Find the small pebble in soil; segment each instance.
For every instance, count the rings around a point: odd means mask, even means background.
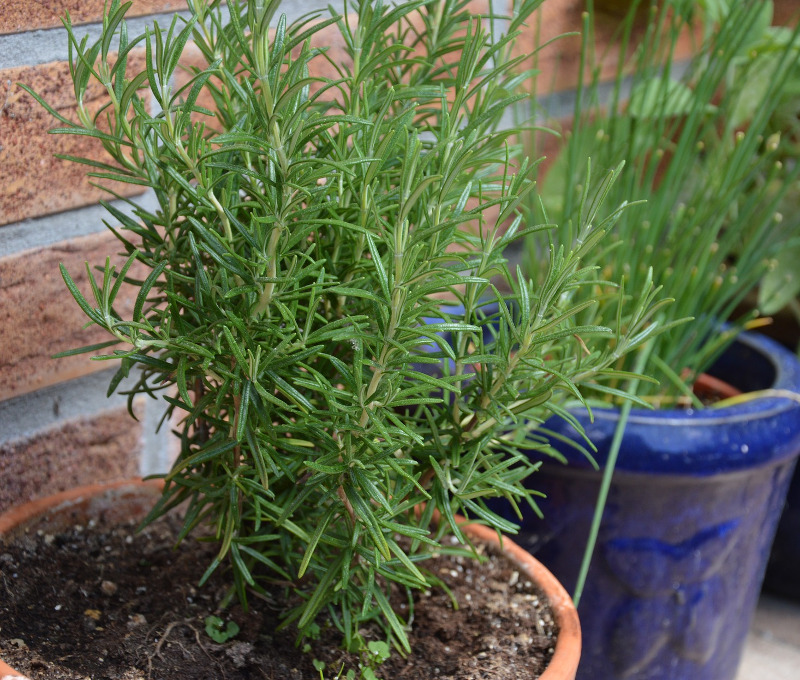
[[[103,594],[108,596],[112,596],[117,593],[118,588],[116,584],[112,581],[104,580],[101,584],[100,588]]]

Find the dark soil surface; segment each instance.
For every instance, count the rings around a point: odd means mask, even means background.
[[[201,588],[195,587],[215,551],[212,546],[189,541],[173,551],[176,520],[161,520],[137,535],[133,525],[111,528],[100,526],[79,527],[60,535],[30,534],[13,545],[0,546],[0,657],[33,680],[242,680],[247,679],[320,680],[312,660],[325,661],[325,679],[344,678],[348,668],[358,668],[358,660],[342,652],[337,632],[321,621],[321,636],[305,654],[296,647],[293,632],[275,633],[282,593],[276,590],[273,599],[252,599],[247,615],[236,605],[220,613],[217,607],[225,592],[224,580],[214,580]],[[411,640],[415,655],[405,660],[396,653],[376,670],[377,677],[392,680],[426,680],[430,678],[516,680],[538,677],[553,653],[555,632],[551,612],[532,584],[501,556],[480,565],[465,558],[439,557],[426,564],[448,584],[460,606],[456,611],[445,592],[424,592],[417,597]],[[216,644],[205,631],[205,619],[210,613],[238,623],[241,632],[223,644]]]

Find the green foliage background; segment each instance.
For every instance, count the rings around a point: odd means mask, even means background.
[[[572,243],[582,218],[576,194],[594,181],[586,172],[588,156],[597,175],[625,163],[600,215],[607,214],[622,201],[630,201],[603,247],[594,250],[587,262],[598,267],[598,286],[581,288],[576,298],[599,301],[580,318],[583,323],[605,324],[614,319],[624,329],[631,312],[626,303],[620,308],[614,296],[605,297],[621,283],[635,291],[653,280],[675,303],[659,308],[657,319],[663,332],[653,338],[644,372],[658,379],[638,389],[653,405],[669,407],[681,400],[702,407],[690,390],[693,382],[756,316],[740,314],[738,305],[766,279],[761,302],[770,313],[786,300],[775,295],[776,284],[791,298],[797,290],[778,270],[796,248],[798,216],[786,196],[797,196],[799,169],[795,128],[786,123],[788,110],[795,112],[800,71],[800,38],[797,30],[772,25],[772,2],[759,0],[635,1],[621,25],[614,46],[629,58],[620,59],[611,86],[602,85],[590,18],[586,17],[581,71],[589,83],[579,89],[574,110],[574,121],[555,163],[543,181],[542,201],[529,204],[531,219],[546,219],[558,224],[556,242]],[[534,276],[552,241],[534,234],[528,239],[526,272]],[[679,46],[691,37],[693,53],[690,59],[679,57]],[[632,367],[636,358],[628,354],[619,367]],[[732,322],[723,332],[721,322]]]

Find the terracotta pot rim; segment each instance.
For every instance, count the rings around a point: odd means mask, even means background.
[[[581,631],[577,612],[568,593],[552,573],[530,554],[507,537],[503,537],[501,544],[495,531],[485,526],[468,523],[460,517],[464,523],[461,528],[473,538],[494,545],[506,556],[521,567],[531,580],[545,593],[552,608],[555,621],[559,631],[553,656],[545,672],[540,676],[540,680],[573,680],[577,671],[581,646]],[[96,484],[78,487],[18,506],[0,514],[0,537],[40,516],[55,513],[64,508],[79,504],[105,492],[128,487],[133,491],[146,487],[158,488],[162,484],[160,480],[124,480],[105,484]],[[29,680],[25,676],[16,671],[0,659],[0,680]]]
[[[0,536],[43,515],[56,513],[63,508],[78,504],[83,501],[99,495],[105,492],[129,486],[133,490],[145,487],[159,488],[164,484],[159,480],[126,479],[113,482],[92,484],[80,486],[27,502],[10,508],[0,514]]]
[[[93,484],[76,487],[10,508],[0,514],[0,538],[31,522],[36,518],[50,514],[54,514],[61,510],[81,503],[106,492],[126,487],[130,487],[132,491],[146,487],[156,488],[162,484],[159,480],[145,481],[138,479],[130,479],[113,482]],[[29,680],[28,677],[11,667],[0,658],[0,680]]]
[[[511,560],[520,565],[533,582],[537,584],[547,597],[553,611],[554,618],[559,630],[558,636],[553,656],[544,673],[540,676],[540,680],[571,680],[575,678],[581,651],[581,630],[577,611],[571,598],[564,587],[546,567],[529,553],[505,535],[501,545],[496,532],[488,527],[476,524],[463,524],[462,529],[471,536],[483,542],[495,545]]]

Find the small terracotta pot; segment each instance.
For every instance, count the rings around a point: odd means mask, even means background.
[[[741,390],[721,379],[705,373],[702,373],[696,380],[693,387],[693,391],[698,397],[715,400],[727,399],[742,394]]]
[[[126,481],[103,485],[93,485],[74,489],[16,507],[0,515],[0,542],[7,542],[22,534],[30,527],[53,532],[76,523],[84,523],[91,517],[101,516],[108,521],[122,521],[144,517],[159,495],[161,486],[159,482]],[[538,561],[508,538],[504,538],[501,551],[521,569],[545,594],[551,605],[559,633],[553,657],[541,680],[574,680],[580,656],[581,634],[577,612],[567,592],[550,572]],[[497,533],[481,525],[464,525],[463,530],[474,539],[500,547]],[[0,680],[29,680],[16,671],[0,659]]]

